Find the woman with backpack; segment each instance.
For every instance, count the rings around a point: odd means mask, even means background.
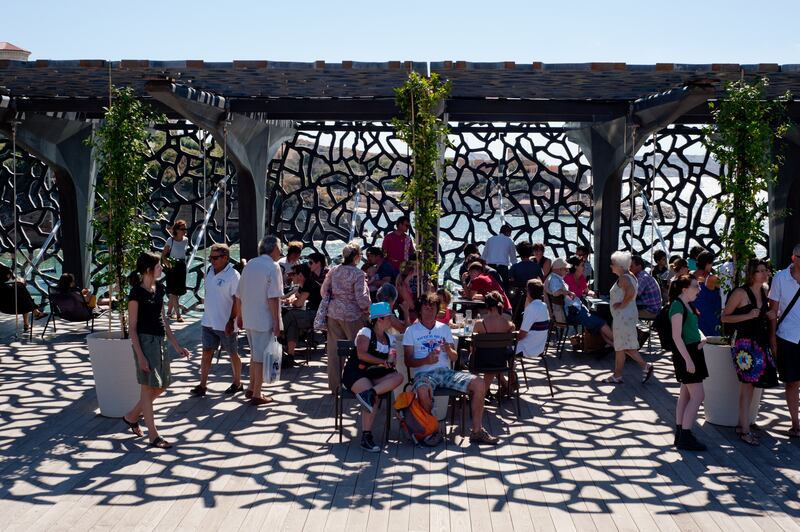
[[[679,449],[694,451],[703,451],[707,447],[697,440],[691,430],[700,406],[704,399],[703,381],[708,375],[703,349],[706,339],[698,326],[698,315],[692,304],[700,291],[698,281],[686,273],[674,279],[670,286],[669,298],[670,302],[669,313],[672,334],[671,339],[674,345],[672,358],[676,379],[681,385],[676,408],[676,421],[675,446]]]
[[[721,321],[734,327],[736,331],[736,340],[732,350],[733,361],[740,382],[739,393],[739,420],[736,431],[742,441],[750,445],[759,445],[759,440],[750,428],[749,417],[754,390],[778,385],[775,363],[769,348],[769,321],[768,317],[769,303],[764,286],[768,279],[769,271],[767,262],[757,259],[751,259],[745,267],[746,283],[732,291],[723,310]]]
[[[388,332],[392,326],[392,311],[390,305],[384,301],[370,305],[370,325],[359,330],[355,337],[356,354],[349,358],[343,371],[342,384],[354,394],[363,407],[361,420],[362,428],[361,448],[370,452],[379,452],[381,448],[374,441],[371,430],[376,416],[375,409],[378,397],[393,390],[402,384],[403,378],[395,369],[396,351],[391,348],[392,339]]]

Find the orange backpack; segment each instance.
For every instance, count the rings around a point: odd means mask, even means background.
[[[436,417],[423,408],[419,402],[414,392],[407,391],[399,394],[394,403],[394,408],[402,430],[411,441],[418,445],[422,444],[433,447],[439,444],[441,440],[441,436],[439,432],[439,422]]]

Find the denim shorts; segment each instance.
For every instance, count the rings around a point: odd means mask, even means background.
[[[238,354],[238,340],[237,335],[234,331],[233,335],[227,336],[224,331],[215,330],[210,327],[204,326],[202,328],[202,344],[203,350],[216,350],[221,344],[222,350],[230,354]]]
[[[467,372],[457,371],[447,368],[436,368],[436,369],[422,373],[417,374],[414,378],[413,385],[413,390],[416,391],[422,387],[429,386],[434,391],[439,388],[447,388],[466,393],[469,384],[479,376]]]

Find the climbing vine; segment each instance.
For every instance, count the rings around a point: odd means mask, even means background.
[[[395,89],[396,103],[400,116],[391,121],[399,138],[409,145],[412,157],[410,175],[404,178],[402,200],[413,214],[418,264],[424,274],[434,279],[438,271],[437,252],[437,230],[441,211],[438,193],[440,175],[443,170],[441,155],[449,130],[446,123],[440,118],[444,108],[444,103],[450,91],[450,82],[441,80],[435,73],[428,77],[412,72],[404,84]]]
[[[767,100],[764,93],[769,80],[764,78],[752,84],[744,80],[728,83],[724,96],[717,102],[710,102],[714,122],[705,128],[705,144],[709,151],[725,169],[720,178],[722,194],[717,203],[718,208],[729,222],[721,236],[724,250],[730,255],[734,264],[733,283],[738,284],[741,269],[748,259],[755,256],[755,246],[762,232],[762,227],[769,214],[765,191],[775,178],[783,158],[774,151],[775,141],[787,132],[790,123],[785,119],[784,104],[792,96],[788,93],[775,100]]]

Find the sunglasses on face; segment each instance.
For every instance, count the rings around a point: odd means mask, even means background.
[[[227,257],[227,255],[210,255],[209,258],[211,260],[216,260],[225,257]]]

